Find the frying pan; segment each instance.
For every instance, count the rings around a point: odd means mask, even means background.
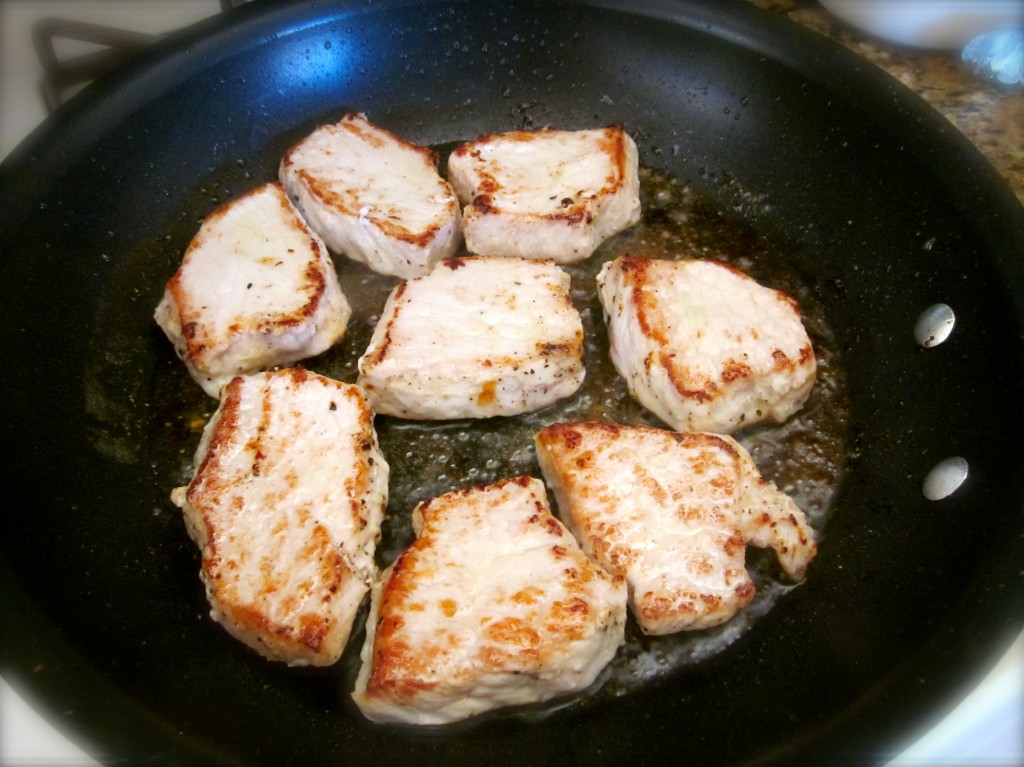
[[[553,3],[273,2],[264,0],[165,40],[130,65],[81,93],[10,156],[0,179],[0,332],[9,370],[2,378],[5,515],[2,542],[3,674],[106,761],[181,763],[481,764],[762,763],[823,760],[859,764],[882,760],[961,696],[1021,629],[1024,522],[1021,428],[1024,211],[967,140],[902,86],[830,42],[745,4],[715,0]],[[777,248],[825,310],[849,387],[849,456],[809,577],[723,651],[621,696],[536,717],[500,716],[435,731],[369,725],[353,710],[337,675],[277,667],[254,657],[208,620],[196,577],[198,558],[167,498],[196,444],[185,415],[161,403],[208,408],[191,390],[166,392],[181,377],[150,317],[163,285],[202,217],[238,191],[273,177],[280,152],[315,125],[355,109],[417,143],[435,145],[519,127],[625,125],[640,145],[642,164],[671,173]],[[945,343],[922,349],[912,333],[919,314],[939,302],[953,307],[956,325]],[[966,458],[968,479],[950,496],[931,501],[922,494],[922,479],[943,459]]]

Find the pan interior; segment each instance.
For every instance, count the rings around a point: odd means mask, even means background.
[[[785,423],[757,425],[736,435],[755,457],[766,477],[795,498],[820,536],[841,480],[849,450],[847,437],[849,406],[843,373],[823,306],[787,266],[784,254],[771,251],[738,217],[725,215],[669,175],[645,167],[641,174],[643,222],[606,242],[589,260],[567,268],[572,281],[572,297],[584,323],[586,379],[576,394],[540,411],[517,417],[430,422],[378,417],[375,424],[390,471],[388,515],[376,556],[381,569],[391,564],[414,537],[410,513],[416,504],[445,492],[521,475],[540,477],[532,437],[544,426],[561,421],[597,421],[665,426],[637,403],[611,364],[606,330],[594,285],[601,264],[621,254],[670,259],[699,257],[723,261],[800,300],[820,369],[813,396],[799,414]],[[552,710],[623,696],[688,664],[702,661],[733,643],[793,585],[781,572],[772,556],[751,551],[749,565],[758,588],[755,600],[734,620],[719,628],[660,639],[644,637],[630,620],[628,640],[599,683],[582,696],[521,714],[531,718],[544,717]],[[131,334],[119,339],[105,330],[110,322],[99,323],[97,360],[108,359],[116,348],[130,357],[157,356],[163,374],[151,379],[149,420],[131,425],[146,431],[150,465],[160,467],[166,489],[188,482],[198,435],[216,403],[201,392],[174,357],[167,343]],[[346,338],[329,352],[302,364],[337,380],[355,383],[357,358],[365,350],[386,299],[397,281],[340,257],[336,259],[340,282],[354,309]],[[110,376],[100,363],[86,369],[98,392],[104,381],[119,383],[101,399],[118,402],[124,376]],[[97,446],[113,446],[127,426],[116,417],[97,434]],[[124,283],[131,283],[141,264],[153,259],[148,247],[124,259]],[[350,689],[360,660],[351,652],[340,670],[339,691]],[[138,453],[129,438],[124,455]],[[454,147],[436,147],[442,158]],[[165,501],[167,514],[178,515]],[[109,303],[117,307],[116,292]]]
[[[1001,198],[972,156],[942,155],[943,133],[892,87],[849,71],[851,62],[751,9],[682,3],[653,5],[647,14],[609,7],[461,4],[367,6],[358,12],[309,4],[243,9],[234,28],[210,27],[166,46],[121,79],[99,86],[5,170],[1,337],[18,374],[4,380],[6,464],[14,498],[36,498],[30,513],[9,514],[4,544],[5,663],[113,756],[236,761],[337,761],[338,754],[390,763],[416,758],[471,764],[487,758],[620,762],[631,757],[653,762],[681,752],[715,763],[799,755],[880,753],[909,726],[954,694],[1021,618],[1020,533],[1020,420],[1020,285],[1004,262],[1023,238],[1019,215],[1008,223],[979,211],[975,203]],[[644,166],[675,179],[664,201],[648,182],[648,211],[667,218],[684,209],[696,224],[682,234],[657,217],[606,246],[594,264],[619,247],[644,250],[643,237],[671,228],[683,247],[707,247],[796,295],[808,312],[839,406],[822,408],[835,454],[812,432],[761,430],[744,435],[765,470],[784,486],[796,451],[801,471],[820,458],[821,486],[800,488],[816,505],[824,542],[806,583],[786,593],[738,638],[723,634],[709,650],[694,639],[671,670],[640,685],[605,679],[602,694],[541,715],[496,717],[438,733],[368,726],[345,698],[362,634],[355,635],[339,669],[323,672],[279,668],[250,655],[210,622],[196,573],[199,560],[166,494],[185,480],[200,425],[212,406],[189,380],[151,318],[161,290],[202,218],[220,203],[273,176],[281,152],[314,126],[356,110],[412,141],[442,147],[484,132],[546,126],[573,128],[622,123],[638,142]],[[400,522],[419,495],[533,466],[527,450],[491,467],[463,460],[449,445],[488,446],[490,426],[382,424],[382,440],[392,455],[412,441],[421,457],[396,470],[402,499],[380,557],[391,558],[409,534]],[[345,343],[310,366],[348,379],[386,285],[349,263],[338,263],[347,291],[367,304]],[[571,412],[636,422],[646,417],[611,384],[552,412],[516,422],[522,432]],[[926,472],[949,456],[966,456],[972,471],[950,498],[930,502],[920,490]],[[944,344],[922,349],[912,333],[920,313],[938,302],[954,307],[957,324]],[[587,266],[573,272],[574,300],[590,313],[591,356],[603,351]],[[776,582],[768,561],[756,561],[765,582]],[[835,70],[846,82],[842,92],[825,76]],[[780,39],[800,53],[772,54]],[[652,649],[635,637],[634,659]]]

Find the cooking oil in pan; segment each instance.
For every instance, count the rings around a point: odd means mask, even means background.
[[[541,477],[533,448],[533,436],[545,425],[562,421],[598,421],[665,426],[634,400],[608,359],[608,339],[596,290],[596,275],[603,263],[624,253],[653,258],[710,258],[728,262],[765,284],[791,294],[800,302],[806,326],[814,344],[819,367],[815,388],[805,407],[785,424],[753,426],[735,435],[751,453],[764,475],[796,500],[817,532],[822,530],[843,471],[846,449],[847,402],[845,384],[822,308],[780,254],[772,252],[748,226],[722,214],[672,177],[646,168],[641,175],[643,222],[606,242],[590,259],[570,267],[572,297],[584,323],[586,378],[580,389],[572,396],[538,412],[515,417],[469,421],[415,422],[382,417],[377,420],[378,436],[391,468],[389,511],[378,553],[380,566],[389,564],[413,538],[409,514],[416,503],[444,492],[522,474]],[[626,643],[590,693],[590,701],[626,694],[655,678],[720,652],[745,632],[792,587],[769,555],[751,551],[747,561],[758,592],[746,609],[722,627],[658,638],[643,637],[630,619]],[[343,287],[352,302],[355,316],[345,343],[311,365],[324,374],[354,382],[358,356],[366,346],[380,309],[395,280],[371,274],[357,264],[338,264]]]
[[[381,447],[390,465],[389,506],[376,556],[381,567],[389,565],[413,538],[411,510],[419,502],[448,491],[524,474],[540,477],[532,440],[539,428],[560,421],[602,421],[663,426],[632,398],[608,358],[608,339],[596,290],[596,275],[603,263],[624,253],[653,258],[708,258],[729,262],[763,284],[787,292],[798,300],[818,361],[817,382],[804,408],[784,424],[754,425],[734,435],[749,450],[765,477],[795,499],[821,537],[847,458],[848,399],[845,382],[823,308],[782,253],[772,250],[744,222],[726,215],[671,176],[645,167],[641,172],[642,222],[608,241],[583,263],[569,267],[573,300],[584,322],[586,379],[577,393],[543,410],[523,416],[423,423],[378,416],[376,424]],[[750,604],[727,624],[711,629],[655,638],[642,636],[631,618],[627,628],[627,642],[587,695],[519,713],[530,718],[543,717],[558,709],[618,697],[721,652],[751,628],[794,584],[788,582],[770,554],[748,549],[748,567],[758,591]],[[340,283],[354,310],[345,339],[328,352],[304,363],[309,368],[342,381],[355,382],[357,361],[365,348],[395,279],[370,272],[361,265],[340,257],[336,259]],[[200,412],[210,413],[214,403],[189,381],[183,366],[171,360],[164,371],[177,382],[160,386],[164,401],[155,409],[185,416],[166,418],[165,449],[171,463],[168,482],[186,482],[198,434],[194,428],[182,429],[183,418],[194,425]],[[338,672],[348,680],[355,677],[359,651],[348,648]],[[357,627],[351,642],[361,642],[362,633]],[[813,562],[807,577],[814,578]]]

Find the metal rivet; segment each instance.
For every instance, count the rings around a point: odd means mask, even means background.
[[[956,491],[962,484],[968,476],[968,462],[963,457],[950,457],[938,463],[928,474],[923,481],[922,488],[923,493],[926,498],[933,501],[944,499]]]
[[[914,337],[918,344],[926,348],[939,345],[947,339],[951,332],[955,323],[955,316],[951,307],[942,303],[938,303],[925,310],[919,317],[914,328]]]

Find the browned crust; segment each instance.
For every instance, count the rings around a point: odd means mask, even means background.
[[[676,432],[643,425],[623,425],[601,422],[560,422],[542,428],[535,437],[538,449],[550,457],[550,466],[555,472],[554,485],[561,487],[570,499],[608,503],[613,502],[600,487],[592,487],[581,477],[594,468],[599,453],[627,432],[657,439],[668,439],[697,453],[690,461],[690,467],[698,479],[711,471],[717,456],[724,454],[732,461],[739,461],[739,454],[731,442],[715,434],[700,432]],[[625,577],[632,563],[630,553],[612,543],[625,537],[616,522],[603,519],[599,521],[578,513],[571,500],[568,508],[561,510],[582,534],[593,556],[615,575]],[[688,615],[693,619],[719,609],[723,597],[713,593],[677,594],[669,597],[648,592],[633,594],[634,609],[642,621],[649,624]],[[658,503],[667,504],[671,499],[665,496],[659,483],[638,460],[633,483],[646,487]],[[747,546],[740,532],[737,528],[723,543],[723,549],[730,558],[740,558]],[[754,595],[754,586],[746,580],[742,580],[731,590],[739,606],[747,604]],[[712,476],[710,480],[724,494],[736,493],[735,482]],[[683,505],[677,512],[681,518],[703,519],[705,511]],[[698,560],[691,565],[700,569],[702,563]]]
[[[515,131],[499,134],[489,133],[480,135],[475,139],[459,146],[453,152],[454,156],[471,158],[479,163],[476,168],[479,179],[469,206],[475,215],[482,216],[505,213],[494,201],[494,196],[504,190],[501,182],[487,170],[481,146],[495,141],[530,142],[542,137],[567,133],[563,130],[542,129],[533,131]],[[611,169],[604,181],[604,185],[598,192],[598,196],[615,193],[625,182],[628,171],[628,154],[626,150],[626,133],[621,125],[616,124],[599,129],[603,134],[596,151],[605,153],[610,159]],[[557,212],[544,214],[530,214],[535,218],[565,225],[571,228],[591,224],[594,217],[594,201],[577,195],[560,200],[562,209]]]
[[[369,121],[363,113],[348,113],[337,122],[330,126],[350,133],[374,147],[380,147],[384,145],[383,139],[377,134],[382,133],[394,141],[421,155],[424,162],[431,166],[436,168],[438,161],[438,154],[430,149],[406,140],[389,130]],[[299,141],[284,153],[282,162],[286,167],[294,164],[293,155],[310,139],[308,137]],[[366,126],[372,126],[374,131],[368,130]]]
[[[607,422],[558,422],[542,428],[536,436],[537,441],[548,448],[559,447],[572,451],[578,450],[584,438],[584,432],[601,435],[610,440],[618,438],[625,431],[633,432],[669,438],[681,445],[693,449],[702,446],[725,452],[738,459],[738,452],[730,441],[712,433],[704,432],[678,432],[641,424],[625,425]]]
[[[282,598],[282,612],[293,612],[299,608],[295,595],[288,597],[278,594],[279,584],[273,572],[279,564],[263,557],[259,551],[241,551],[228,558],[222,553],[220,544],[222,532],[217,521],[218,514],[243,514],[242,498],[232,495],[232,488],[240,481],[250,481],[226,470],[224,455],[236,449],[246,379],[237,376],[223,388],[219,417],[213,428],[207,450],[187,491],[187,501],[201,517],[205,535],[202,554],[202,572],[216,606],[224,615],[229,629],[259,643],[270,657],[312,659],[325,651],[324,642],[337,628],[337,619],[329,613],[310,610],[299,613],[288,623],[275,622],[259,606],[264,600]],[[322,524],[315,524],[298,560],[317,563],[315,573],[306,584],[307,594],[316,594],[315,604],[327,604],[356,576]],[[319,376],[299,367],[277,370],[267,378],[287,378],[290,388],[300,387],[313,378],[335,389],[339,397],[355,399],[362,404],[359,425],[361,437],[358,441],[366,453],[373,449],[372,415],[357,388]],[[269,379],[261,390],[259,424],[244,448],[252,460],[248,475],[252,479],[261,476],[265,459],[262,440],[272,416]],[[251,561],[258,561],[262,579],[252,599],[242,599],[234,585],[235,571]],[[370,467],[365,457],[357,465],[356,476],[345,483],[348,498],[363,498],[370,484]],[[363,527],[368,524],[367,511],[354,499],[350,511]],[[301,522],[309,521],[315,512],[310,508],[300,508],[296,510]],[[282,480],[293,489],[301,480],[298,476],[287,476]],[[287,524],[283,518],[277,526]]]
[[[313,658],[326,650],[324,645],[331,633],[336,630],[336,621],[333,616],[323,612],[307,611],[297,614],[292,621],[285,623],[274,621],[258,606],[262,600],[275,597],[278,587],[267,566],[265,578],[252,601],[243,601],[229,584],[225,583],[230,577],[231,562],[224,568],[212,565],[204,556],[204,571],[207,581],[230,628],[237,632],[243,632],[263,646],[269,656],[281,658]],[[317,601],[321,604],[329,603],[345,582],[353,578],[353,573],[330,540],[325,528],[318,526],[314,529],[314,537],[304,553],[304,559],[318,559],[320,563],[316,580],[319,593]],[[286,611],[296,602],[292,600],[283,604],[282,609]]]
[[[401,300],[407,289],[408,281],[400,280],[396,285],[390,298],[393,303],[394,311],[387,321],[383,331],[383,335],[380,345],[366,358],[365,365],[367,370],[379,365],[387,358],[393,341],[392,332],[402,312],[402,305]]]
[[[206,218],[186,249],[182,264],[165,286],[177,308],[184,341],[184,358],[190,361],[199,360],[210,345],[210,339],[204,329],[204,306],[193,306],[188,292],[183,285],[183,274],[194,252],[205,243],[208,228],[220,223],[233,207],[248,198],[264,192],[267,187],[272,187],[291,227],[305,237],[310,253],[304,272],[305,281],[296,293],[309,296],[306,302],[291,313],[263,319],[246,332],[271,335],[292,329],[309,321],[318,314],[327,286],[327,278],[324,270],[329,258],[309,231],[290,203],[280,182],[274,181],[253,189],[233,200],[223,204]],[[237,333],[242,329],[236,323],[228,331]],[[283,265],[282,260],[275,265]]]
[[[424,608],[412,600],[417,582],[434,577],[441,565],[430,555],[436,536],[442,536],[445,514],[484,488],[476,487],[453,491],[418,504],[417,511],[423,523],[418,536],[396,560],[383,584],[379,601],[371,667],[365,691],[368,697],[408,700],[439,686],[456,687],[463,681],[459,676],[439,678],[433,666],[452,648],[442,629],[426,644],[411,645],[406,635],[404,615]],[[593,579],[609,577],[584,556],[548,509],[545,498],[535,496],[532,510],[522,524],[551,535],[550,555],[564,563],[562,582],[568,596],[551,604],[547,612],[530,621],[516,615],[493,620],[485,617],[478,630],[488,641],[474,658],[467,659],[469,669],[460,669],[469,677],[487,670],[530,673],[562,644],[585,637],[593,627],[592,607],[587,600]],[[518,605],[540,606],[546,584],[539,583],[516,592],[509,598]],[[529,487],[534,480],[521,475],[492,484],[485,489],[498,490],[508,486]],[[442,605],[443,614],[451,618],[455,613],[455,604]]]
[[[393,341],[392,330],[399,323],[402,312],[402,299],[408,287],[408,280],[401,280],[396,284],[391,296],[394,308],[383,329],[381,342],[378,347],[365,357],[363,369],[368,371],[382,363],[387,357]],[[535,349],[541,357],[569,357],[582,360],[584,340],[582,329],[576,332],[571,340],[559,343],[543,342],[536,344]],[[447,269],[454,272],[477,260],[491,260],[497,257],[473,256],[454,256],[441,259],[433,269]],[[571,293],[558,285],[551,285],[550,292],[564,308],[575,311]],[[483,360],[481,364],[487,367],[498,365],[516,366],[522,362],[521,358],[511,357],[503,359],[494,358]],[[478,402],[483,405],[493,402],[495,392],[493,388],[482,392]],[[550,259],[538,259],[528,262],[533,267],[542,264],[555,265]],[[544,276],[535,273],[530,276],[540,279]]]
[[[426,166],[437,170],[438,156],[433,150],[410,142],[384,128],[370,122],[360,113],[350,113],[332,126],[323,126],[347,132],[373,147],[378,148],[384,146],[384,139],[375,131],[382,133],[395,142],[419,155]],[[388,238],[422,249],[432,245],[444,228],[443,223],[432,224],[421,231],[412,231],[389,216],[372,216],[367,219]],[[359,211],[346,204],[344,196],[335,193],[328,183],[323,182],[315,175],[304,169],[298,169],[295,174],[310,194],[324,205],[342,215],[354,218],[359,215]],[[284,167],[289,168],[295,165],[294,155],[303,148],[309,136],[289,149],[281,160]],[[448,206],[449,214],[457,210],[458,203],[447,182],[438,175],[438,188],[448,193],[450,198]],[[368,126],[372,126],[376,130],[370,130]]]
[[[746,362],[730,358],[724,362],[719,372],[718,380],[694,374],[689,366],[677,363],[675,354],[648,355],[644,362],[648,370],[653,365],[661,365],[674,390],[680,397],[700,403],[706,403],[722,395],[724,389],[721,384],[727,385],[752,376],[754,372]],[[663,326],[652,317],[657,308],[657,300],[643,287],[654,281],[652,271],[659,267],[656,260],[625,254],[618,259],[624,286],[636,311],[636,317],[641,333],[660,348],[666,348],[670,345]],[[792,372],[814,360],[814,348],[809,344],[800,349],[796,360],[791,359],[783,350],[776,348],[772,353],[775,370]],[[795,298],[779,290],[768,288],[780,302],[788,304],[799,317],[801,308]],[[764,288],[748,275],[730,264],[715,260],[708,260],[736,276]]]

